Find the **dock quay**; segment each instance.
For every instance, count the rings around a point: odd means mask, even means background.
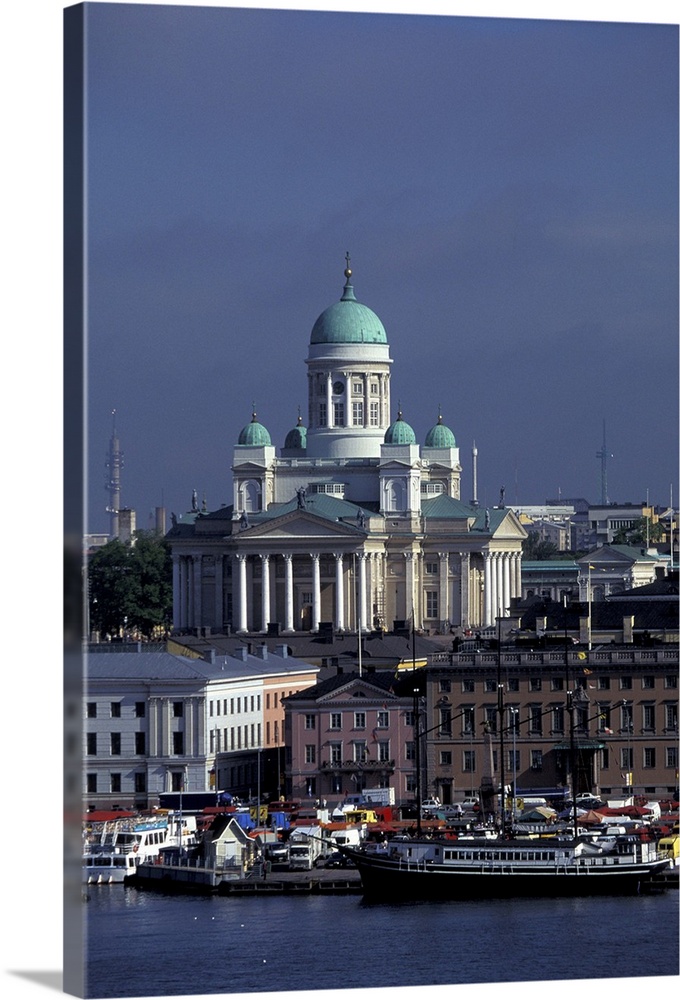
[[[143,864],[138,866],[136,873],[125,880],[126,885],[139,889],[178,894],[259,895],[360,894],[362,889],[359,873],[353,869],[315,869],[311,871],[277,871],[265,876],[257,870],[244,876],[207,868],[158,864]]]

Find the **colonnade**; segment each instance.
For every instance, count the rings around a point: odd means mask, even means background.
[[[373,627],[373,612],[376,608],[386,627],[390,625],[389,615],[408,619],[414,609],[417,625],[425,620],[425,588],[438,592],[438,619],[458,627],[493,626],[497,616],[506,616],[511,599],[521,596],[521,553],[517,551],[441,551],[430,553],[408,549],[401,553],[381,551],[236,552],[229,555],[208,555],[196,552],[173,556],[173,617],[175,629],[208,626],[220,633],[228,620],[241,632],[253,631],[253,623],[258,620],[261,632],[267,632],[271,623],[282,621],[284,632],[293,633],[301,628],[296,618],[296,594],[304,585],[306,598],[298,603],[310,608],[311,619],[306,628],[316,631],[321,620],[332,617],[336,631],[360,627],[363,631]],[[335,568],[325,574],[326,583],[333,581],[332,607],[322,605],[321,560],[333,559]],[[234,610],[225,611],[225,578],[230,570],[224,559],[230,559],[232,568],[230,595]],[[424,561],[438,559],[438,574],[428,578],[424,573]],[[283,595],[276,589],[276,567],[283,559]],[[254,589],[254,566],[260,564],[260,593]],[[303,573],[294,574],[294,561],[309,560]]]
[[[511,598],[521,596],[521,556],[520,552],[500,551],[485,551],[483,555],[484,561],[484,624],[488,626],[494,624],[497,617],[505,617]]]

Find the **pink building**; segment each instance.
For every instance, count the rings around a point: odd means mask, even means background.
[[[416,781],[416,755],[414,735],[414,679],[419,680],[418,673],[407,673],[399,676],[391,670],[336,675],[285,698],[286,792],[292,798],[324,798],[332,802],[367,788],[394,787],[396,803],[414,798]],[[421,697],[426,692],[423,677]]]

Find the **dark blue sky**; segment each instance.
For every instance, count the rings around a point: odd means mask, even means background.
[[[178,513],[188,509],[194,487],[210,509],[231,501],[232,448],[255,403],[259,417],[279,448],[307,400],[305,355],[315,317],[341,295],[345,250],[352,254],[356,296],[383,319],[393,359],[392,394],[422,444],[440,406],[462,452],[462,499],[472,496],[470,452],[474,438],[479,450],[479,498],[494,505],[504,484],[508,503],[537,503],[558,495],[599,501],[602,424],[606,419],[611,500],[666,502],[677,493],[678,191],[678,30],[671,25],[95,4],[88,13],[89,399],[89,531],[108,530],[105,459],[114,407],[125,460],[122,503],[137,510],[137,527],[148,527],[150,510],[161,504]]]

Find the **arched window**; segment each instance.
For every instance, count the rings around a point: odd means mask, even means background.
[[[243,483],[241,488],[242,496],[242,508],[248,513],[253,513],[262,510],[262,496],[260,483],[256,481],[251,480]]]

